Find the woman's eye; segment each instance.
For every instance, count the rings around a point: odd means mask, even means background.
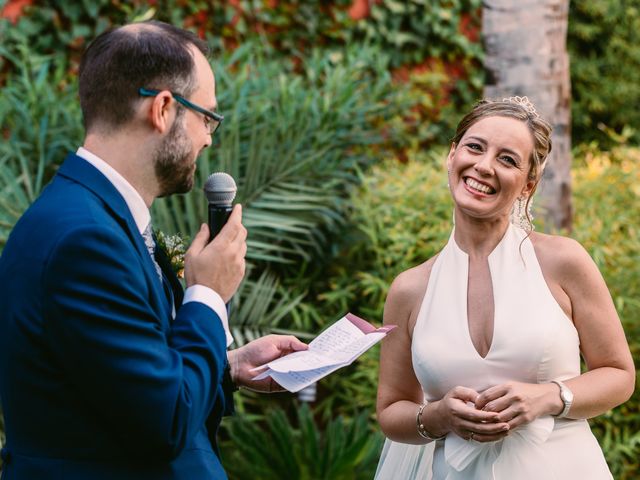
[[[467,147],[473,150],[480,151],[482,150],[482,146],[476,143],[469,143],[468,142]]]
[[[506,163],[511,164],[509,165],[517,166],[517,163],[514,158],[507,155],[505,155],[500,157],[500,159]]]

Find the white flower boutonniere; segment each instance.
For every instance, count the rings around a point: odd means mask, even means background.
[[[186,244],[188,239],[187,239],[179,234],[173,235],[168,235],[160,231],[156,231],[157,246],[163,250],[170,261],[173,270],[178,278],[182,279],[184,276],[184,259],[187,247]]]

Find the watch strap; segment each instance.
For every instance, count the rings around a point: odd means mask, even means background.
[[[560,397],[564,405],[563,410],[558,414],[554,416],[557,418],[563,418],[567,416],[572,405],[573,401],[573,395],[570,389],[562,382],[558,380],[552,380],[551,382],[556,384],[560,389]]]

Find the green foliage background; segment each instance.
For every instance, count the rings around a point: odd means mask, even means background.
[[[640,112],[637,107],[640,97],[640,83],[637,79],[640,71],[640,3],[636,0],[591,0],[586,2],[571,1],[568,43],[571,64],[572,108],[574,143],[597,141],[610,148],[619,140],[619,136],[628,138],[635,144],[640,143]]]
[[[201,0],[101,0],[89,1],[37,0],[16,25],[0,19],[0,236],[0,249],[15,222],[55,172],[67,151],[76,149],[82,138],[75,80],[78,59],[87,42],[113,24],[153,17],[196,30],[213,45],[220,107],[226,118],[217,144],[200,158],[198,185],[211,170],[224,169],[236,177],[250,235],[250,274],[236,298],[232,327],[239,344],[269,331],[291,332],[308,339],[349,310],[379,324],[389,284],[398,273],[425,260],[441,248],[449,234],[452,207],[442,166],[447,141],[461,112],[481,95],[480,0],[386,0],[372,3],[369,17],[355,21],[350,15],[351,0],[312,0],[212,2]],[[604,274],[627,332],[637,366],[640,361],[639,176],[638,134],[640,93],[639,7],[633,0],[599,0],[571,3],[569,42],[573,96],[575,237],[585,245]],[[374,419],[378,350],[374,347],[354,363],[318,383],[318,399],[310,409],[291,395],[260,396],[244,391],[236,395],[240,415],[223,423],[222,450],[232,478],[283,478],[296,471],[299,478],[372,478],[382,439]],[[591,422],[617,480],[640,477],[640,405],[637,391],[631,401]],[[190,235],[205,215],[200,191],[155,203],[152,217],[162,232]],[[272,447],[279,450],[282,462],[273,462]]]

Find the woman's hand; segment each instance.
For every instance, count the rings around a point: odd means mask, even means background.
[[[475,440],[481,442],[487,442],[499,440],[506,436],[510,428],[509,424],[505,421],[501,420],[498,412],[479,409],[475,405],[480,395],[472,389],[459,386],[449,391],[440,401],[436,402],[436,415],[440,420],[441,424],[439,430],[433,431],[427,430],[434,435],[444,431],[452,431],[462,438]]]
[[[480,394],[475,401],[476,408],[483,411],[498,413],[498,422],[507,422],[511,430],[521,425],[528,424],[540,416],[561,413],[563,406],[559,393],[559,388],[555,383],[541,384],[533,384],[516,382],[512,381],[489,388]]]

